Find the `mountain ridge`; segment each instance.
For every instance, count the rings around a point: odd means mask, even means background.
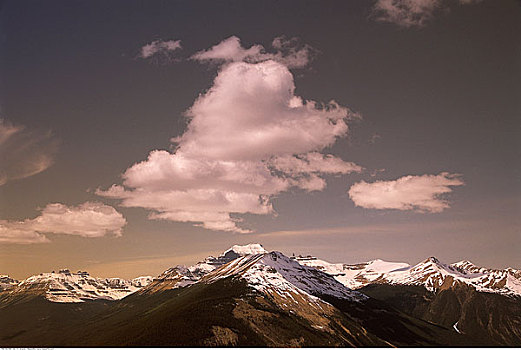
[[[332,263],[322,260],[296,257],[295,259],[304,265],[313,266],[334,275],[340,282],[353,289],[361,288],[372,283],[384,283],[408,285],[424,285],[429,291],[434,291],[449,283],[461,282],[472,286],[482,292],[495,293],[507,296],[521,297],[521,271],[512,268],[500,269],[491,269],[477,266],[467,260],[449,264],[444,263],[435,257],[430,257],[413,266],[405,263],[388,262],[378,259],[364,263],[352,264],[344,264]],[[378,268],[373,267],[378,264]]]
[[[445,304],[438,309],[446,313],[443,319],[424,312],[414,313],[404,309],[393,301],[383,287],[400,288],[399,293],[409,296],[408,287],[422,288],[421,295],[431,298],[431,292],[419,285],[397,285],[377,284],[383,280],[378,276],[389,272],[400,273],[412,270],[407,264],[386,262],[378,259],[356,265],[331,264],[313,257],[289,257],[277,251],[267,252],[259,243],[245,246],[234,246],[216,257],[209,257],[191,266],[178,265],[170,268],[150,280],[145,278],[131,291],[122,297],[113,290],[114,298],[83,298],[79,294],[77,302],[57,302],[48,295],[49,285],[40,281],[47,278],[49,274],[38,275],[32,280],[20,282],[16,287],[0,292],[0,345],[65,346],[182,346],[367,346],[484,345],[503,344],[500,337],[516,320],[499,321],[500,335],[489,332],[478,341],[474,341],[469,323],[450,313]],[[83,272],[60,271],[57,280],[69,292],[79,289],[84,292],[90,285],[101,282]],[[357,273],[364,270],[366,276],[364,287],[354,290],[340,281],[353,275],[332,272],[340,270]],[[428,258],[418,269],[418,273],[430,272],[441,262]],[[124,280],[112,279],[114,285],[130,289]],[[517,344],[518,338],[514,336],[502,341],[507,344]],[[81,284],[82,288],[75,286],[81,279],[89,285]],[[449,286],[444,292],[454,290],[457,286]],[[425,309],[421,297],[419,307]]]
[[[423,285],[430,291],[434,291],[449,283],[465,283],[483,292],[496,293],[509,296],[521,296],[521,271],[510,267],[505,269],[495,269],[480,267],[467,260],[449,264],[444,263],[435,257],[430,257],[415,265],[399,262],[391,262],[380,259],[354,264],[330,263],[312,256],[293,256],[289,258],[302,265],[315,268],[332,276],[346,287],[355,290],[373,283],[383,283],[407,285]],[[216,257],[210,256],[191,266],[177,265],[166,270],[155,277],[143,276],[128,280],[119,278],[93,278],[86,271],[71,272],[67,269],[32,276],[18,282],[7,275],[0,276],[0,290],[29,289],[39,283],[48,285],[47,299],[57,302],[80,302],[91,299],[104,299],[113,300],[120,299],[147,286],[155,281],[170,280],[173,285],[179,287],[192,284],[221,266],[244,256],[269,253],[260,243],[252,243],[245,245],[234,245]]]
[[[8,298],[16,295],[25,293],[44,296],[49,301],[61,303],[80,303],[90,300],[117,300],[137,291],[152,281],[152,276],[141,276],[131,280],[127,280],[119,278],[97,278],[90,276],[88,272],[84,271],[79,271],[75,273],[67,269],[62,269],[57,272],[45,273],[32,276],[26,279],[13,284],[4,290]]]

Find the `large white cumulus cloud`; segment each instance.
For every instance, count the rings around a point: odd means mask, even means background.
[[[187,114],[192,118],[187,132],[175,140],[181,144],[182,152],[193,158],[205,158],[223,160],[261,160],[273,155],[298,154],[321,149],[334,143],[337,137],[346,135],[348,129],[345,119],[348,114],[347,109],[339,106],[333,102],[326,106],[318,106],[314,101],[304,101],[293,94],[295,88],[292,74],[285,65],[270,60],[265,62],[254,64],[239,62],[228,65],[219,73],[211,90],[196,101]]]
[[[413,210],[423,212],[430,212],[434,213],[442,211],[450,206],[448,201],[439,197],[443,195],[452,192],[452,186],[460,186],[464,184],[459,175],[445,172],[436,175],[406,176],[390,181],[378,181],[371,183],[363,181],[353,184],[348,192],[350,197],[357,206],[372,209],[382,209]]]
[[[112,207],[96,202],[87,202],[77,206],[68,206],[58,203],[49,204],[42,210],[40,215],[33,219],[28,219],[21,221],[0,220],[0,243],[42,243],[49,242],[48,238],[43,233],[49,233],[71,235],[93,238],[108,235],[121,236],[122,228],[126,223],[125,218]]]
[[[270,214],[273,210],[270,200],[273,196],[292,187],[300,188],[308,191],[321,190],[326,186],[323,174],[344,174],[361,171],[360,166],[320,152],[348,133],[348,122],[351,112],[333,101],[325,105],[303,99],[295,95],[293,75],[284,61],[256,55],[257,49],[243,49],[239,46],[241,50],[251,52],[240,57],[256,57],[254,61],[245,62],[240,59],[225,59],[211,88],[205,93],[199,96],[187,113],[189,123],[184,134],[172,140],[176,145],[175,151],[155,150],[150,153],[147,160],[135,164],[123,174],[123,186],[115,185],[107,190],[97,190],[98,195],[122,199],[122,206],[141,207],[151,210],[150,218],[194,223],[212,230],[248,232],[236,224],[239,220],[235,214]],[[232,49],[227,48],[227,57],[236,57],[237,47],[232,45]],[[222,52],[220,44],[206,52]]]

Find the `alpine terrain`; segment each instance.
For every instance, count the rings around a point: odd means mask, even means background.
[[[521,271],[511,268],[501,270],[479,267],[468,261],[462,261],[447,265],[433,256],[413,266],[408,264],[375,260],[354,265],[344,264],[334,264],[312,257],[295,257],[301,264],[314,267],[329,274],[346,286],[389,304],[407,314],[431,322],[452,328],[460,334],[466,334],[484,344],[489,343],[496,345],[521,345]]]
[[[243,246],[234,246],[217,257],[209,257],[192,266],[175,266],[152,278],[146,276],[131,280],[94,278],[85,272],[72,273],[68,270],[38,275],[19,282],[2,275],[0,298],[0,345],[5,347],[20,346],[267,346],[286,347],[309,346],[443,346],[520,345],[521,314],[520,273],[515,269],[495,270],[480,268],[468,262],[447,265],[432,257],[415,266],[378,260],[354,265],[334,264],[311,257],[289,257],[277,251],[268,252],[259,243]]]

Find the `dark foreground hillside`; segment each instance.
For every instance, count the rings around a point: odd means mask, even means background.
[[[374,284],[362,287],[360,291],[378,300],[382,301],[411,316],[451,328],[476,340],[479,344],[495,346],[521,346],[521,297],[510,297],[498,294],[479,292],[466,284],[457,284],[449,288],[443,289],[435,293],[430,292],[422,286],[415,286],[380,284]]]
[[[235,278],[226,278],[210,283],[200,283],[188,287],[148,294],[137,293],[117,302],[89,302],[77,304],[51,303],[40,296],[7,302],[0,297],[0,345],[4,347],[25,346],[234,346],[277,346],[281,347],[308,346],[338,347],[365,346],[444,346],[479,345],[470,338],[459,334],[450,329],[423,321],[401,313],[382,303],[371,299],[363,303],[338,300],[330,297],[328,301],[336,307],[321,303],[322,311],[318,313],[301,299],[299,309],[288,311],[273,294],[256,292],[242,280]]]

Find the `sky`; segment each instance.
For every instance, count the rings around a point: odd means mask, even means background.
[[[521,10],[519,1],[470,0],[250,1],[17,1],[3,1],[0,17],[0,272],[20,279],[66,267],[102,277],[156,275],[174,264],[191,264],[221,252],[235,244],[260,243],[267,249],[290,254],[311,254],[332,262],[356,263],[378,258],[414,264],[432,255],[447,263],[466,259],[484,267],[521,267],[521,119]]]

